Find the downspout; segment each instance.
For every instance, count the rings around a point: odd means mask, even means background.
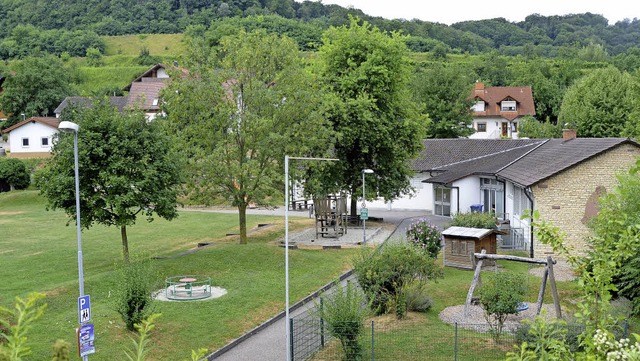
[[[534,239],[533,222],[533,218],[532,218],[529,225],[530,229],[530,258],[534,258],[534,244],[533,246]],[[531,187],[524,188],[524,190],[526,196],[529,200],[530,201],[532,216],[533,216],[534,205],[533,196],[531,189]]]

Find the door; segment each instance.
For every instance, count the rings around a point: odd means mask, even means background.
[[[443,187],[436,187],[434,190],[434,214],[444,216],[451,216],[451,189]]]
[[[495,179],[485,178],[481,178],[481,187],[480,185],[483,208],[485,212],[495,213],[496,217],[503,220],[505,216],[504,209],[504,184]]]
[[[501,133],[503,137],[507,137],[508,136],[508,132],[509,124],[506,122],[502,122],[501,124],[502,132],[503,133]]]

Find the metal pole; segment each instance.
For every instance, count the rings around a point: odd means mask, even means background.
[[[285,294],[286,292],[285,301],[285,336],[286,340],[285,345],[287,349],[287,361],[292,361],[292,354],[291,349],[289,346],[291,329],[289,322],[289,305],[290,301],[289,296],[289,227],[288,223],[289,195],[289,159],[300,160],[307,160],[330,161],[337,161],[340,159],[330,158],[298,157],[290,157],[285,154]]]
[[[76,208],[77,241],[78,255],[78,263],[79,285],[79,293],[81,298],[85,295],[84,290],[83,258],[82,248],[81,229],[80,199],[79,180],[79,172],[78,149],[78,133],[76,129],[74,132],[74,162],[75,184]],[[82,357],[84,361],[88,361],[88,356],[86,355]]]
[[[285,154],[285,276],[286,282],[285,289],[286,294],[285,301],[285,309],[286,340],[285,345],[287,345],[287,361],[291,361],[292,356],[290,347],[288,347],[288,342],[290,341],[289,308],[289,254],[288,256],[289,248],[288,225],[289,185],[289,156]]]
[[[362,205],[364,206],[366,201],[365,184],[365,172],[366,171],[362,170],[362,175],[363,195],[363,201]],[[363,224],[363,244],[366,248],[366,219],[363,218],[362,220]]]

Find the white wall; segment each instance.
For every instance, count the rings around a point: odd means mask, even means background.
[[[470,176],[454,182],[451,184],[455,187],[459,187],[460,191],[459,208],[459,213],[466,213],[470,212],[470,208],[472,204],[477,204],[481,203],[480,194],[480,181],[478,176]],[[452,214],[458,211],[454,206],[453,202],[457,202],[457,198],[453,198],[455,194],[452,194]]]
[[[49,152],[52,145],[52,136],[58,132],[58,129],[36,122],[30,122],[9,132],[9,148],[12,153],[41,152]],[[22,138],[29,138],[29,147],[22,147]],[[42,146],[41,138],[46,137],[49,139],[48,146]]]
[[[420,173],[411,178],[411,184],[415,189],[415,194],[411,197],[408,195],[403,195],[402,197],[391,202],[386,202],[381,198],[374,201],[367,201],[367,208],[374,209],[397,210],[415,210],[433,212],[433,186],[429,183],[422,183],[422,181],[429,178],[429,173]],[[358,199],[358,208],[361,208],[361,196]]]
[[[486,132],[477,132],[469,136],[470,139],[500,139],[502,135],[502,122],[509,122],[509,128],[508,133],[512,139],[518,139],[518,132],[511,132],[511,122],[504,118],[498,117],[485,117],[481,118],[473,118],[473,128],[477,130],[477,123],[486,123]],[[517,118],[514,122],[518,123]]]

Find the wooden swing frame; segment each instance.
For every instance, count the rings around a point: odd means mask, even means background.
[[[557,262],[549,255],[546,260],[505,255],[487,254],[485,250],[480,253],[474,253],[473,256],[477,262],[472,282],[469,289],[465,303],[464,311],[464,315],[468,316],[469,308],[473,295],[475,289],[477,285],[481,284],[480,273],[484,259],[503,260],[522,262],[532,264],[543,264],[545,267],[542,278],[542,281],[537,301],[536,315],[540,314],[542,308],[542,304],[546,287],[547,279],[551,280],[550,281],[556,314],[556,318],[561,319],[562,315],[560,303],[553,269],[553,265]]]

